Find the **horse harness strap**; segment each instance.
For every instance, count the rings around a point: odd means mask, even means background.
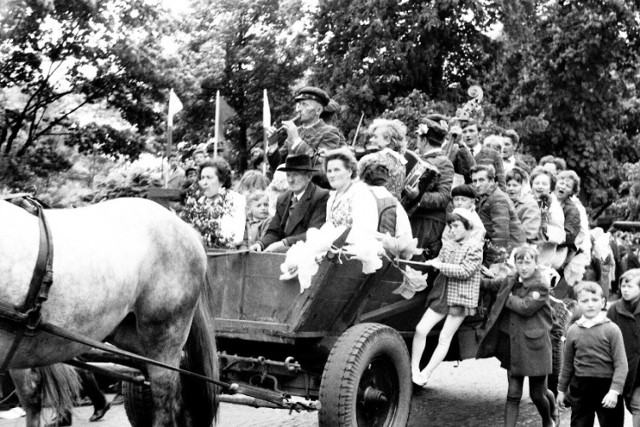
[[[25,302],[20,312],[24,315],[23,327],[16,332],[16,336],[0,368],[0,372],[5,371],[11,361],[21,342],[25,335],[32,335],[41,321],[41,311],[42,305],[48,298],[50,288],[53,283],[53,247],[50,229],[41,204],[34,198],[27,196],[25,199],[35,208],[37,216],[39,220],[39,249],[34,270]]]

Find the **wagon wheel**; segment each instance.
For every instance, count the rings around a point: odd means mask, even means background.
[[[127,416],[132,427],[151,427],[153,418],[153,399],[150,385],[146,384],[138,384],[126,381],[122,381],[122,392],[124,400],[124,405]]]
[[[372,323],[364,323],[352,327],[342,334],[332,349],[324,369],[320,390],[320,400],[322,405],[319,415],[319,426],[379,427],[386,426],[405,426],[409,416],[411,397],[410,359],[404,340],[394,329],[380,324]]]

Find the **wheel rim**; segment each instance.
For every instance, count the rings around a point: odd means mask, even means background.
[[[357,426],[370,426],[374,427],[391,425],[393,418],[398,406],[399,384],[398,376],[395,365],[391,359],[383,355],[376,355],[371,361],[363,373],[359,382],[357,395],[356,410]]]

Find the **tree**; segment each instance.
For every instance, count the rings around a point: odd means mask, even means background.
[[[74,139],[68,137],[74,114],[87,105],[104,101],[108,107],[116,109],[129,124],[138,131],[144,131],[159,125],[163,117],[154,104],[164,100],[170,82],[161,52],[160,42],[165,19],[158,5],[145,0],[73,1],[9,0],[0,11],[0,89],[5,93],[18,89],[22,94],[22,98],[5,103],[0,124],[0,159],[6,167],[0,169],[0,180],[8,178],[14,169],[24,165],[22,161],[38,144],[54,135],[73,143]],[[143,146],[107,139],[100,141],[103,153],[121,153],[131,158],[136,158]]]
[[[494,98],[507,119],[528,132],[524,132],[524,142],[536,157],[551,154],[565,158],[570,169],[576,170],[583,180],[583,188],[591,206],[605,204],[617,195],[610,182],[619,173],[621,161],[638,161],[638,149],[632,147],[637,131],[633,124],[638,116],[637,102],[633,101],[638,72],[638,6],[632,2],[616,1],[604,2],[593,0],[561,0],[553,2],[540,3],[529,9],[530,25],[524,38],[515,26],[508,32],[501,63],[497,68],[499,72],[487,79],[494,91]]]
[[[193,141],[204,142],[214,135],[215,94],[218,89],[238,115],[233,120],[229,139],[238,157],[238,166],[243,170],[246,164],[247,148],[262,139],[262,105],[263,89],[268,89],[273,118],[278,118],[284,114],[291,115],[291,87],[301,78],[306,67],[308,54],[305,50],[306,37],[302,25],[296,23],[304,17],[305,9],[301,0],[199,0],[194,3],[194,12],[183,24],[188,37],[184,60],[192,71],[192,79],[200,83],[194,99],[186,108],[175,135]]]
[[[391,105],[395,98],[408,96],[415,89],[432,99],[449,101],[455,104],[458,98],[465,98],[463,91],[487,69],[491,61],[493,41],[484,33],[496,20],[498,9],[490,3],[471,0],[454,1],[440,0],[430,2],[420,1],[370,0],[328,0],[320,3],[313,25],[314,34],[318,41],[316,48],[318,53],[313,69],[313,81],[331,92],[349,109],[343,119],[343,125],[356,123],[362,111],[368,117],[375,117]]]

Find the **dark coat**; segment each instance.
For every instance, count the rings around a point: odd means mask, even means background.
[[[290,218],[288,212],[293,194],[291,191],[287,191],[279,196],[276,205],[276,212],[264,236],[260,241],[264,248],[285,238],[290,247],[298,241],[306,239],[306,231],[310,228],[320,228],[326,221],[326,206],[329,196],[329,191],[321,188],[310,182],[307,188],[299,201],[291,213]]]
[[[566,240],[563,246],[567,246],[571,248],[575,248],[575,240],[580,231],[580,214],[578,209],[568,196],[561,204],[565,219],[564,224],[564,228],[566,235]]]
[[[447,207],[451,199],[451,190],[454,174],[453,165],[446,155],[439,149],[423,155],[422,159],[438,169],[439,175],[436,184],[422,194],[418,203],[418,207],[410,216],[412,233],[418,240],[418,247],[426,249],[427,260],[437,256],[442,246],[441,238],[446,225],[446,219]]]
[[[638,304],[633,314],[626,308],[623,300],[619,300],[608,309],[607,315],[620,329],[622,333],[629,369],[623,391],[624,397],[630,397],[638,374],[638,365],[640,362],[640,304]]]
[[[345,138],[340,130],[336,127],[326,123],[321,119],[312,126],[307,128],[303,127],[298,127],[298,131],[302,142],[292,149],[292,141],[287,139],[279,149],[272,152],[268,153],[268,160],[271,168],[274,172],[278,165],[284,162],[288,155],[308,154],[312,159],[312,165],[318,167],[322,164],[322,159],[319,155],[318,150],[322,149],[329,150],[340,148],[346,144]]]
[[[532,277],[523,281],[522,286],[514,290],[515,285],[519,279],[517,274],[507,278],[484,282],[490,290],[498,292],[490,313],[485,330],[485,334],[478,348],[476,358],[498,357],[497,350],[500,326],[503,316],[510,316],[510,350],[511,356],[507,367],[512,375],[523,376],[542,376],[552,373],[552,347],[550,334],[552,327],[552,312],[549,300],[549,289],[542,279],[537,270]],[[503,364],[508,364],[503,360]],[[499,290],[495,289],[500,286]]]

